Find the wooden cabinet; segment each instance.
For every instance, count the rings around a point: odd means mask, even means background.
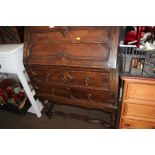
[[[87,108],[92,109],[104,110],[105,112],[109,112],[112,116],[111,123],[114,127],[117,110],[117,102],[118,80],[117,57],[117,52],[119,37],[119,27],[80,27],[76,26],[74,27],[64,26],[51,28],[47,27],[27,27],[25,31],[25,38],[24,59],[26,67],[34,87],[36,89],[37,95],[41,97],[57,103],[73,105]]]
[[[155,128],[155,79],[142,78],[126,77],[122,77],[123,81],[124,79],[124,84],[123,97],[121,113],[120,124],[120,128]]]

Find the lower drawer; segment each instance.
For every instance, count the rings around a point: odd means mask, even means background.
[[[44,83],[42,82],[33,81],[34,88],[36,88],[36,92],[39,93],[43,93],[48,94],[54,97],[55,96],[59,97],[64,97],[70,99],[74,100],[72,101],[74,102],[79,99],[84,100],[88,103],[91,104],[93,104],[95,102],[114,104],[115,102],[115,96],[116,94],[109,91],[105,91],[90,89],[88,89],[84,87],[75,87],[66,85],[49,83],[45,82]]]
[[[146,105],[131,103],[128,103],[125,105],[124,116],[128,115],[126,116],[135,116],[140,117],[151,118],[155,119],[155,106],[153,106],[147,105],[147,102]]]
[[[135,129],[155,129],[155,122],[150,122],[135,120],[133,119],[123,118],[122,123],[120,128]]]
[[[70,105],[83,107],[93,109],[97,109],[104,110],[108,112],[116,112],[117,108],[114,104],[114,95],[116,95],[111,93],[111,92],[93,90],[89,90],[85,88],[71,87],[64,85],[59,84],[47,83],[46,82],[42,83],[35,81],[35,83],[33,83],[33,85],[36,91],[36,95],[41,98],[47,100],[51,101],[55,103],[64,104],[68,104]]]
[[[92,100],[91,104],[89,101],[83,99],[79,99],[69,98],[62,96],[56,96],[58,95],[53,96],[49,94],[43,93],[39,93],[35,94],[38,95],[36,96],[42,99],[45,99],[57,104],[64,104],[68,105],[77,106],[89,109],[103,110],[103,111],[115,113],[115,115],[117,111],[117,107],[111,104],[102,102],[93,102]]]
[[[71,97],[72,95],[75,100],[78,99],[84,99],[90,103],[91,105],[94,102],[101,102],[113,104],[115,103],[115,95],[117,94],[107,91],[103,91],[90,89],[84,88],[70,87],[69,92],[70,90]]]

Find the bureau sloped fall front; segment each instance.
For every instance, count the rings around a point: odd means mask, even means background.
[[[111,114],[111,126],[115,126],[118,104],[117,106],[118,84],[117,54],[118,43],[119,39],[119,27],[82,27],[74,26],[76,27],[64,26],[66,27],[60,26],[62,27],[26,27],[25,32],[24,62],[28,73],[31,79],[33,85],[37,93],[37,96],[55,103],[60,104],[64,104],[82,107],[84,108],[102,110]]]

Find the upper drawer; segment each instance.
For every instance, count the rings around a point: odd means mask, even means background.
[[[31,39],[33,42],[38,44],[56,42],[68,42],[72,43],[85,42],[89,43],[90,42],[96,43],[105,42],[108,37],[110,30],[110,28],[108,27],[97,27],[99,28],[91,27],[56,27],[52,28],[48,27],[30,27],[32,28],[28,30],[32,33],[31,35]]]
[[[98,102],[100,103],[115,104],[115,95],[117,94],[106,91],[100,91],[96,90],[88,89],[77,87],[73,87],[66,85],[50,83],[51,82],[46,82],[40,81],[42,82],[34,81],[33,84],[34,88],[35,88],[37,93],[43,93],[51,95],[54,97],[57,96],[68,98],[73,100],[73,102],[77,102],[75,101],[80,99],[83,100],[84,100],[89,104],[97,104]]]
[[[150,103],[155,104],[155,85],[148,84],[138,83],[128,83],[127,85],[127,89],[126,93],[127,91],[125,98],[124,97],[125,101],[136,103],[146,104]]]
[[[74,70],[73,68],[71,69],[64,69],[64,75],[65,79],[68,83],[72,85],[72,84],[75,85],[81,85],[87,87],[98,87],[102,89],[109,89],[110,85],[109,87],[110,83],[109,85],[110,72],[100,72],[96,71],[80,70]]]
[[[26,67],[30,77],[32,81],[48,82],[55,83],[64,83],[70,86],[74,85],[75,86],[81,86],[87,88],[99,90],[110,90],[113,92],[117,92],[117,75],[115,74],[111,71],[106,70],[88,69],[89,68],[86,69],[70,67],[48,66],[49,67],[45,66],[29,66],[27,67]]]
[[[63,73],[61,68],[57,67],[53,68],[55,67],[51,68],[53,67],[48,68],[44,67],[29,67],[31,66],[27,67],[27,71],[29,75],[31,80],[33,81],[31,82],[35,81],[50,82],[62,83],[64,82],[64,78]]]
[[[125,106],[124,113],[125,117],[126,115],[129,116],[143,117],[148,118],[154,118],[155,120],[155,106],[142,105],[138,104],[131,103],[127,103]]]

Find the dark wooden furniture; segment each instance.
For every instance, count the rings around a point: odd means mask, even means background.
[[[54,102],[60,104],[65,104],[82,107],[90,109],[95,109],[102,110],[111,114],[112,118],[111,125],[114,126],[117,112],[117,103],[118,81],[117,58],[117,50],[119,38],[119,27],[76,27],[62,26],[53,28],[47,27],[26,27],[25,34],[25,40],[24,57],[25,65],[30,76],[32,82],[37,92],[37,95],[43,98]]]
[[[155,128],[155,79],[143,78],[137,77],[123,77],[121,78],[125,81],[124,82],[123,99],[122,104],[120,121],[119,126],[119,128],[138,128],[136,129],[145,128]]]
[[[0,26],[0,44],[14,44],[23,43],[24,39],[24,27],[22,26]]]

